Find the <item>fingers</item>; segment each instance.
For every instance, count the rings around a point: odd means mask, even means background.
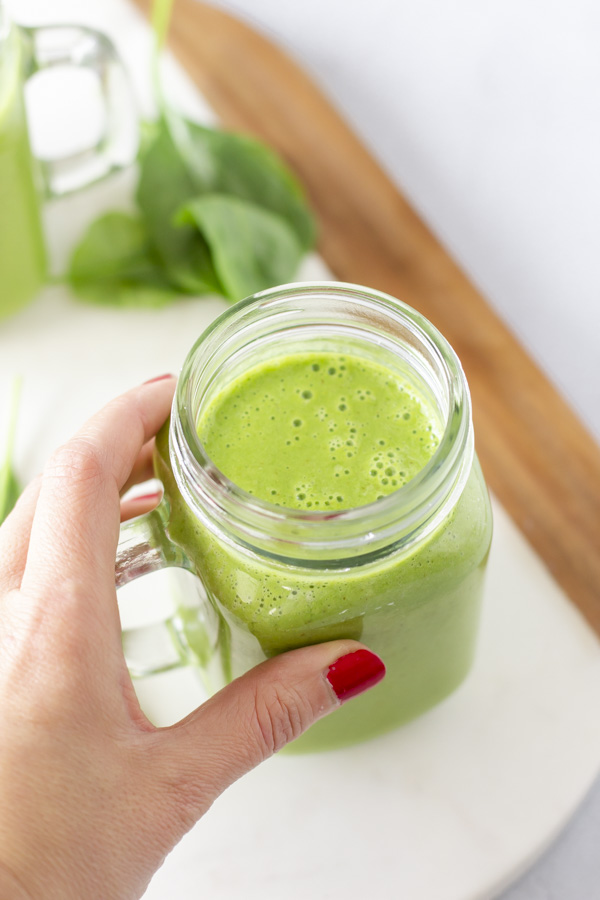
[[[139,454],[135,462],[130,475],[121,490],[122,494],[126,493],[131,487],[137,484],[142,483],[152,478],[154,474],[153,465],[154,438],[145,444]]]
[[[155,434],[168,416],[175,387],[175,377],[168,377],[136,388],[114,400],[88,421],[74,438],[57,450],[45,468],[31,532],[28,556],[22,582],[22,590],[34,590],[41,595],[45,589],[55,589],[62,584],[107,585],[114,576],[114,565],[120,515],[119,493],[126,484],[143,447]]]
[[[31,529],[41,484],[41,476],[37,476],[24,490],[18,500],[16,505],[0,528],[0,596],[4,593],[20,587],[22,577],[26,561]]]
[[[125,495],[131,487],[147,481],[154,476],[153,457],[155,442],[153,438],[145,444],[137,457],[130,475],[120,493]],[[137,496],[122,499],[120,505],[120,521],[123,522],[146,513],[156,507],[160,501],[162,494],[161,490],[141,494]]]
[[[167,754],[170,765],[176,768],[175,776],[185,780],[181,795],[189,797],[192,808],[187,810],[191,817],[201,815],[215,798],[234,781],[302,733],[320,718],[334,711],[345,701],[378,683],[385,675],[385,666],[379,658],[355,641],[337,641],[288,652],[265,662],[230,684],[181,722],[166,731],[170,746]]]
[[[120,508],[120,520],[123,522],[135,517],[143,515],[156,507],[159,503],[162,496],[162,492],[159,491],[142,495],[121,501]]]
[[[37,476],[24,490],[15,508],[7,519],[0,531],[0,593],[19,588],[26,560],[33,518],[41,485],[41,476]],[[145,482],[153,477],[153,465],[154,439],[150,439],[142,448],[134,464],[132,471],[123,488],[121,493],[125,493],[134,485]],[[161,497],[161,492],[151,493],[121,501],[120,518],[121,522],[146,513],[157,505]]]

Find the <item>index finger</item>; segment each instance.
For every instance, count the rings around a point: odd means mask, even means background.
[[[143,445],[154,436],[169,414],[176,382],[175,376],[166,376],[162,379],[146,383],[116,398],[90,419],[75,436],[54,453],[45,468],[31,532],[28,554],[21,589],[53,588],[71,582],[100,586],[113,583],[120,514],[120,490],[125,484]]]

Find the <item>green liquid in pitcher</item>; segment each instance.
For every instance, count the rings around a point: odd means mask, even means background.
[[[15,312],[33,297],[44,281],[45,271],[45,254],[41,227],[39,203],[29,142],[22,90],[22,62],[18,31],[15,28],[0,47],[0,318]]]
[[[383,658],[388,674],[382,683],[319,722],[294,744],[296,750],[322,750],[353,743],[386,731],[412,719],[451,693],[466,676],[473,659],[484,570],[491,537],[490,501],[476,460],[458,503],[434,533],[407,551],[399,551],[373,562],[327,569],[291,561],[289,565],[247,552],[208,530],[185,505],[173,480],[164,431],[157,441],[157,471],[171,506],[170,534],[193,561],[222,620],[224,653],[233,661],[233,676],[266,656],[325,640],[348,638],[360,640]],[[438,445],[443,426],[437,414],[414,385],[376,363],[349,353],[298,353],[261,363],[227,385],[202,412],[197,430],[209,456],[227,477],[256,497],[288,508],[325,512],[365,505],[400,488],[426,466]]]

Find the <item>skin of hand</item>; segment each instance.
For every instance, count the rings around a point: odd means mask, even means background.
[[[166,729],[153,726],[140,709],[123,656],[114,577],[120,518],[143,513],[144,502],[119,500],[131,485],[151,477],[152,439],[169,413],[176,379],[167,376],[139,386],[111,402],[54,454],[42,473],[27,488],[0,530],[0,892],[2,900],[128,900],[139,897],[171,849],[231,783],[350,697],[376,683],[385,674],[382,661],[354,641],[338,641],[297,650],[269,660],[227,686],[182,721]]]

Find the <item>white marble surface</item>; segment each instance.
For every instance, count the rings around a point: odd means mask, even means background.
[[[418,4],[390,0],[289,4],[266,0],[236,0],[227,6],[251,17],[296,54],[343,109],[361,135],[574,404],[596,434],[600,434],[599,319],[593,222],[600,195],[597,161],[600,144],[597,91],[600,14],[593,3],[488,3],[423,0]],[[176,364],[206,317],[221,309],[220,302],[181,304],[164,313],[157,329],[155,314],[122,313],[119,317],[121,335],[135,333],[135,341],[115,342],[113,359],[127,352],[112,383],[101,377],[107,368],[97,342],[84,339],[91,331],[115,328],[110,313],[76,307],[56,291],[14,321],[3,349],[20,352],[35,376],[28,383],[24,400],[52,410],[69,383],[71,390],[67,415],[29,416],[20,438],[24,476],[38,468],[40,454],[66,436],[80,418],[122,385]],[[473,832],[483,842],[478,865],[447,856],[445,873],[460,869],[464,891],[449,895],[458,900],[491,895],[474,892],[478,874],[498,844],[505,848],[534,821],[563,822],[565,812],[586,787],[586,777],[600,762],[593,721],[586,723],[587,708],[565,702],[564,718],[552,719],[565,684],[559,680],[537,712],[542,722],[558,724],[555,734],[532,756],[525,755],[522,771],[553,786],[549,807],[506,803],[500,833],[485,829],[485,819],[475,818]],[[591,857],[600,818],[600,791],[598,787],[579,818],[545,859],[505,896],[511,900],[589,900],[600,892],[600,864]],[[16,11],[24,20],[81,19],[109,29],[114,0],[82,6],[71,0],[15,0]],[[189,840],[173,858],[174,870],[162,869],[154,897],[171,897],[175,879],[194,897]],[[74,392],[68,371],[55,364],[54,379],[47,379],[39,356],[66,347],[70,337],[79,340],[69,362],[87,373]],[[571,661],[589,664],[594,652],[571,609],[558,599],[555,605],[574,627]],[[257,774],[214,810],[227,834],[228,817],[267,775]],[[84,220],[87,212],[75,203],[54,235],[58,256]],[[526,732],[516,726],[501,736],[510,759],[517,759]],[[124,192],[118,181],[94,194],[94,209],[113,204]],[[135,60],[142,39],[136,30],[116,34],[127,56]],[[594,656],[582,693],[593,701],[598,674]],[[539,639],[529,666],[549,664],[548,650]],[[180,335],[181,347],[155,338],[164,327]],[[447,900],[430,885],[428,892],[410,895],[410,900]],[[573,740],[577,761],[561,780]],[[11,353],[2,352],[2,376],[11,370]],[[219,875],[214,870],[205,877],[213,878],[211,896],[218,897]],[[503,785],[489,782],[492,794],[500,803]],[[133,67],[139,90],[144,91],[137,67]],[[529,856],[541,847],[529,840]],[[503,532],[518,541],[507,522]],[[539,830],[547,842],[553,828]],[[536,633],[534,615],[528,637]],[[486,778],[478,787],[485,797]]]

